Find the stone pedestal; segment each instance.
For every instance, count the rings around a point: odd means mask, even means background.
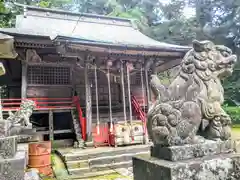
[[[0,180],[24,180],[24,172],[26,165],[26,152],[24,151],[17,151],[17,137],[15,136],[12,136],[8,137],[0,138]]]
[[[133,157],[133,166],[134,180],[240,180],[240,174],[239,170],[240,164],[240,155],[234,153],[231,147],[231,141],[219,141],[219,142],[207,140],[205,143],[199,144],[179,146],[167,147],[156,146],[156,145],[151,148],[151,156],[137,157]]]

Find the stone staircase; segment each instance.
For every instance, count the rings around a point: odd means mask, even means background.
[[[71,110],[72,119],[73,123],[74,130],[76,137],[76,142],[74,142],[74,147],[77,147],[75,148],[79,147],[79,148],[84,146],[84,142],[83,142],[81,130],[80,125],[79,118],[78,120],[76,110]]]
[[[132,168],[132,157],[136,155],[144,156],[149,154],[150,150],[150,145],[133,145],[135,146],[117,147],[119,148],[108,147],[104,147],[84,149],[73,149],[70,151],[58,150],[65,162],[67,167],[68,171],[72,178],[81,177],[87,178],[92,177],[110,172],[116,171],[117,169],[124,168]]]

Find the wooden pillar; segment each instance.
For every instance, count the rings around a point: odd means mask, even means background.
[[[100,120],[99,115],[99,109],[98,94],[98,87],[97,72],[97,66],[95,63],[94,73],[95,85],[95,89],[96,103],[97,118],[97,134],[101,133],[99,131]]]
[[[146,86],[147,96],[147,107],[149,111],[151,100],[151,93],[149,81],[149,72],[151,68],[154,69],[156,68],[153,66],[157,65],[155,64],[155,60],[152,58],[147,58],[146,60],[145,58],[145,63],[144,67],[145,77]]]
[[[23,99],[27,97],[26,91],[27,89],[27,62],[23,61],[22,62],[22,76],[21,91],[21,98]]]
[[[51,110],[49,110],[49,139],[50,141],[54,141],[54,132],[53,117],[53,111]]]
[[[126,108],[126,99],[125,90],[124,77],[124,73],[123,62],[121,62],[121,67],[120,68],[121,74],[119,75],[121,75],[120,79],[121,77],[121,81],[122,93],[123,107],[124,119],[125,123],[127,123]]]
[[[2,106],[2,98],[0,93],[0,121],[5,120],[3,119]],[[0,91],[2,91],[2,87],[0,87]],[[5,137],[7,135],[5,130]]]
[[[107,79],[108,87],[109,101],[109,111],[110,125],[110,131],[114,130],[113,129],[113,125],[112,112],[112,104],[111,100],[112,102],[111,95],[111,87],[110,76],[109,65],[107,68]]]
[[[146,100],[145,99],[146,95],[144,85],[144,77],[143,72],[144,68],[142,66],[140,71],[142,72],[140,72],[141,80],[141,87],[142,91],[143,105],[143,109],[145,113],[145,109],[146,107],[145,108],[146,104]]]
[[[149,85],[148,72],[148,68],[145,67],[144,71],[145,73],[145,80],[146,84],[147,98],[147,108],[149,111],[150,105],[150,94]]]
[[[130,66],[132,65],[128,64],[127,65],[127,78],[128,90],[128,94],[129,108],[130,123],[132,124],[132,110],[131,95],[131,91],[130,76],[130,71],[129,73],[130,69]]]
[[[85,99],[86,113],[87,129],[87,139],[88,141],[92,141],[92,106],[91,89],[91,85],[89,81],[89,75],[88,77],[89,71],[89,65],[87,64],[86,63],[84,72],[85,82]]]

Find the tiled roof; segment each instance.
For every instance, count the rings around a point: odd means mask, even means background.
[[[0,33],[0,40],[4,40],[7,39],[5,40],[9,39],[13,39],[13,37],[2,33]]]
[[[46,36],[53,40],[57,40],[61,37],[64,37],[64,39],[74,39],[74,41],[79,43],[84,42],[95,42],[99,44],[105,44],[123,46],[140,47],[144,48],[165,49],[172,49],[181,51],[185,51],[189,50],[189,47],[170,44],[159,42],[143,34],[133,26],[130,20],[105,16],[94,15],[90,14],[80,14],[55,10],[40,8],[33,7],[27,6],[26,8],[27,10],[25,15],[18,15],[16,19],[16,27],[14,28],[0,29],[0,32],[14,34],[18,34],[40,36]]]

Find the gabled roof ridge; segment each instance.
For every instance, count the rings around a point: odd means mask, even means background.
[[[14,37],[0,32],[0,40],[13,39]]]
[[[73,16],[80,16],[92,18],[101,19],[123,22],[129,23],[132,24],[132,23],[131,19],[115,17],[108,16],[104,15],[100,15],[87,13],[79,13],[67,11],[57,9],[43,8],[34,6],[26,5],[17,3],[13,3],[17,6],[21,6],[20,7],[26,8],[26,10],[32,10],[37,11],[54,13],[59,14],[65,14]]]

